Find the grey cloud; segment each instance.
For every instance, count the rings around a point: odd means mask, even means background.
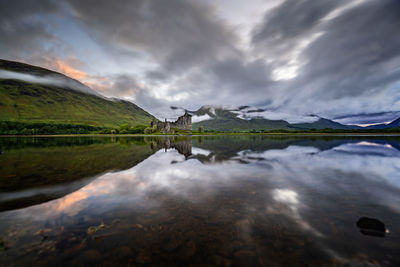
[[[120,74],[112,77],[111,86],[107,87],[105,91],[101,92],[108,96],[113,96],[123,98],[129,97],[128,100],[133,98],[135,103],[146,110],[151,111],[152,115],[153,115],[161,119],[166,116],[170,116],[174,117],[175,113],[171,114],[170,109],[165,102],[152,96],[149,89],[146,85],[142,84],[138,81],[138,77],[132,74]]]
[[[395,0],[363,1],[287,0],[272,10],[268,10],[250,35],[250,47],[242,46],[247,40],[241,40],[231,21],[224,21],[210,3],[192,0],[159,0],[149,1],[143,0],[125,1],[89,0],[85,1],[71,0],[62,3],[50,0],[9,2],[0,0],[0,56],[10,59],[34,59],[37,63],[40,56],[49,55],[48,45],[58,43],[45,22],[49,14],[68,15],[80,29],[102,47],[102,51],[122,65],[131,66],[128,62],[138,62],[138,69],[123,69],[123,74],[115,72],[98,74],[111,80],[109,88],[100,90],[108,95],[134,99],[134,102],[160,117],[171,112],[170,105],[179,106],[192,110],[206,104],[229,105],[258,105],[281,114],[317,114],[330,118],[363,113],[392,112],[400,109],[400,91],[393,86],[400,81],[400,34],[400,2]],[[289,80],[277,80],[274,76],[274,71],[291,63],[297,52],[297,76]],[[349,5],[353,6],[327,19],[329,15]],[[183,94],[187,97],[176,97]]]
[[[310,33],[318,24],[321,19],[334,9],[346,1],[340,0],[336,1],[324,0],[319,1],[301,0],[287,0],[272,11],[266,14],[262,23],[253,30],[252,42],[255,44],[264,42],[269,45],[290,47],[292,39],[293,40],[304,37],[305,34]]]
[[[370,124],[386,122],[390,122],[399,118],[400,116],[400,111],[396,111],[398,112],[387,112],[371,113],[351,115],[347,115],[341,116],[335,118],[334,117],[335,121],[345,124]]]
[[[262,50],[268,58],[271,52],[278,65],[287,60],[284,55],[292,53],[295,45],[302,41],[306,41],[314,34],[321,34],[316,39],[311,41],[301,54],[301,66],[297,77],[289,81],[282,82],[284,88],[281,92],[281,97],[274,100],[277,107],[303,113],[315,112],[330,117],[362,112],[366,109],[370,112],[380,112],[384,108],[388,111],[395,109],[400,95],[393,94],[394,88],[390,88],[400,79],[399,61],[400,57],[400,37],[397,33],[400,26],[400,2],[392,0],[374,1],[364,1],[338,13],[336,17],[326,18],[330,13],[348,4],[357,3],[348,1],[313,1],[309,0],[297,1],[288,0],[266,15],[264,21],[253,32],[253,43],[258,51]],[[281,51],[282,55],[276,55],[276,51]],[[388,94],[392,94],[393,98],[387,98]]]
[[[304,53],[310,60],[303,72],[305,82],[315,80],[315,77],[324,77],[319,87],[324,90],[324,97],[337,98],[344,96],[357,96],[361,94],[369,94],[385,90],[386,86],[400,78],[400,69],[398,63],[400,55],[400,36],[396,34],[400,26],[400,2],[391,0],[367,2],[332,20],[324,29],[326,33],[315,42]],[[392,61],[397,59],[397,63]]]
[[[55,40],[54,36],[48,31],[46,23],[40,21],[37,17],[44,14],[54,14],[58,13],[60,7],[57,2],[50,0],[28,1],[17,0],[10,2],[12,1],[0,0],[0,34],[1,38],[0,47],[0,54],[2,58],[15,59],[24,59],[24,57],[29,57],[44,50],[41,44],[45,41]]]
[[[161,0],[149,1],[142,0],[130,1],[86,1],[70,0],[69,2],[77,18],[95,34],[113,46],[117,45],[122,50],[136,51],[140,50],[145,51],[152,56],[164,72],[176,71],[181,72],[210,60],[214,58],[237,52],[234,46],[234,36],[230,29],[216,19],[212,9],[196,1],[183,1],[177,0],[165,1]],[[93,6],[96,6],[96,12],[93,12]]]
[[[260,60],[245,63],[247,62],[242,58],[229,58],[229,59],[222,61],[215,62],[211,67],[211,71],[220,84],[227,84],[231,88],[236,88],[237,91],[242,90],[246,90],[247,92],[251,92],[255,90],[263,90],[267,89],[266,85],[271,82],[270,69]]]

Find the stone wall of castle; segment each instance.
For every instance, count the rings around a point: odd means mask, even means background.
[[[159,131],[163,133],[170,133],[175,128],[177,128],[181,130],[191,130],[192,128],[192,116],[186,112],[185,113],[184,115],[179,117],[175,122],[170,122],[166,120],[163,122],[157,121],[156,123],[155,121],[151,122],[151,126],[152,128],[155,124],[158,132]]]

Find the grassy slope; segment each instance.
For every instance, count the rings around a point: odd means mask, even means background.
[[[0,121],[40,122],[51,123],[86,124],[88,125],[112,127],[127,123],[132,126],[140,124],[149,124],[154,117],[134,104],[126,101],[116,101],[68,89],[45,85],[29,83],[17,80],[4,79],[0,79]],[[85,86],[78,81],[56,72],[46,69],[18,62],[3,60],[0,59],[0,70],[4,70],[40,76],[50,75],[54,77],[56,76],[72,84]]]
[[[59,123],[82,124],[97,126],[118,126],[122,124],[127,123],[133,126],[140,124],[149,124],[154,117],[142,109],[132,103],[125,101],[113,101],[84,93],[67,89],[30,83],[14,80],[0,80],[0,121],[42,122],[49,123]]]
[[[12,61],[4,60],[0,59],[0,69],[28,74],[40,76],[49,75],[55,75],[67,77],[67,76],[61,74],[47,69],[23,63]]]

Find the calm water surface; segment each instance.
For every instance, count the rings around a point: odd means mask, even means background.
[[[0,138],[0,266],[305,266],[400,266],[400,137],[294,137],[236,136],[232,137],[155,138],[143,137]]]

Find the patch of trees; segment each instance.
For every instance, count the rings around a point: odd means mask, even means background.
[[[149,126],[145,125],[141,125],[131,126],[127,124],[123,124],[118,127],[120,128],[105,128],[99,131],[100,134],[144,134],[147,127]]]
[[[0,134],[5,135],[42,135],[65,134],[87,134],[97,132],[104,128],[98,127],[87,125],[79,124],[81,125],[69,124],[59,124],[37,123],[31,123],[8,121],[0,122]]]

